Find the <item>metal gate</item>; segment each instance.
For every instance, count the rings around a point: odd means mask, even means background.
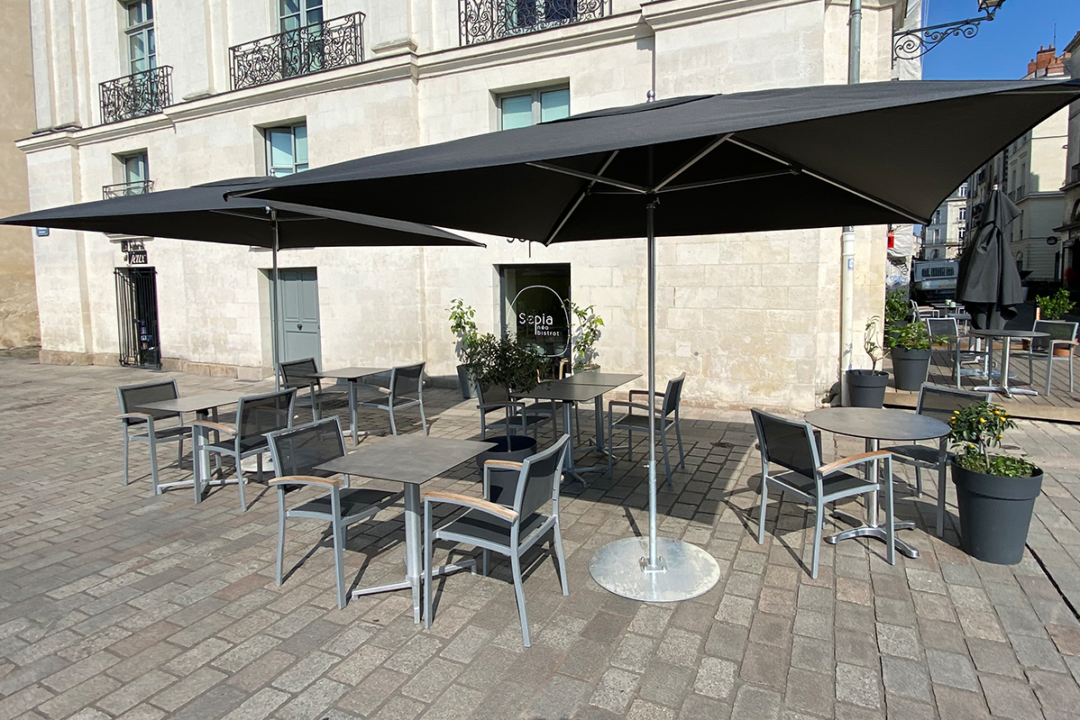
[[[160,369],[161,363],[159,340],[156,285],[156,270],[152,267],[123,267],[115,269],[118,319],[120,364],[126,366],[148,367]]]

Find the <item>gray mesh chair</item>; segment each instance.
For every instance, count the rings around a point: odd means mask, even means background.
[[[387,506],[402,497],[403,493],[369,488],[348,488],[348,475],[342,480],[333,478],[333,473],[317,470],[317,466],[346,454],[339,419],[335,416],[266,435],[277,477],[268,484],[278,489],[278,535],[276,569],[276,584],[282,585],[285,526],[286,518],[307,518],[329,523],[334,546],[338,608],[346,606],[346,588],[344,579],[343,554],[349,526],[372,517]],[[313,487],[325,493],[316,498],[300,502],[291,508],[286,506],[286,491],[301,487]]]
[[[895,565],[893,494],[891,482],[874,482],[842,471],[860,465],[884,463],[884,477],[892,478],[891,454],[886,451],[875,451],[844,458],[828,464],[822,465],[812,426],[807,423],[789,420],[753,408],[752,414],[759,443],[762,467],[761,497],[758,534],[758,544],[764,543],[768,493],[770,486],[814,506],[815,520],[811,576],[817,579],[821,538],[826,504],[858,495],[873,497],[872,492],[883,491],[885,498],[885,516],[887,539],[887,562]],[[772,464],[785,469],[778,473],[771,472]]]
[[[938,471],[938,502],[937,533],[940,537],[944,529],[945,493],[945,474],[948,456],[947,447],[947,438],[941,438],[937,446],[914,444],[899,445],[882,448],[892,453],[894,461],[907,465],[913,466],[915,470],[917,496],[922,497],[922,480],[921,469]],[[937,419],[947,424],[953,412],[980,401],[990,402],[992,393],[961,390],[927,383],[921,386],[915,413]]]
[[[632,461],[633,445],[633,431],[638,430],[648,434],[650,421],[655,422],[657,432],[660,437],[665,465],[667,486],[672,488],[671,469],[667,444],[667,431],[674,426],[679,450],[679,468],[684,467],[684,452],[681,437],[679,410],[681,393],[685,378],[685,373],[669,381],[665,393],[656,393],[656,397],[662,400],[660,408],[650,413],[647,390],[630,390],[628,401],[610,401],[608,407],[608,475],[613,473],[613,451],[619,449],[628,449],[627,457]],[[613,433],[619,429],[627,430],[628,444],[624,446],[614,446]],[[626,414],[615,419],[616,408],[626,408]],[[635,403],[635,397],[643,398],[645,403]],[[635,414],[633,410],[640,410],[640,414]]]
[[[424,495],[424,611],[425,627],[430,627],[432,619],[432,565],[433,543],[438,540],[481,547],[483,553],[483,573],[487,575],[490,551],[510,557],[524,646],[531,646],[522,581],[521,556],[551,532],[564,597],[569,594],[567,576],[559,522],[559,485],[569,446],[570,435],[564,434],[556,443],[546,450],[519,463],[489,461],[485,466],[483,499],[445,492],[429,492]],[[510,499],[508,486],[502,486],[506,492],[495,502],[491,496],[490,470],[495,466],[505,469],[511,467],[521,468]],[[465,513],[452,519],[437,529],[433,529],[432,510],[437,503],[466,509]],[[550,501],[550,515],[542,512]]]
[[[308,390],[308,398],[312,406],[312,417],[320,420],[323,409],[337,409],[349,407],[347,385],[334,384],[324,388],[319,377],[317,364],[313,358],[308,358],[279,363],[279,373],[281,377],[281,388],[286,389]]]
[[[143,441],[148,442],[151,471],[152,488],[155,495],[160,494],[157,446],[159,442],[178,442],[178,465],[182,462],[184,437],[191,437],[192,430],[190,426],[185,426],[181,413],[156,410],[143,410],[140,405],[165,400],[175,399],[179,396],[175,379],[161,382],[121,386],[117,388],[123,437],[123,484],[129,484],[129,446],[131,441]],[[179,424],[170,424],[174,419]]]
[[[554,418],[554,413],[548,408],[536,408],[523,402],[513,400],[509,391],[505,386],[489,386],[485,388],[477,385],[476,389],[481,429],[481,439],[486,439],[489,432],[493,431],[503,435],[514,435],[519,432],[524,435],[531,435],[536,439],[539,426]]]
[[[196,437],[197,448],[222,456],[227,455],[233,457],[237,476],[235,480],[221,480],[214,483],[208,478],[204,479],[207,485],[233,483],[238,486],[242,512],[247,510],[244,490],[245,480],[241,462],[247,457],[258,456],[257,481],[262,483],[262,454],[269,452],[266,433],[291,427],[296,390],[291,388],[267,394],[243,397],[238,401],[235,427],[212,421],[194,421],[191,425],[204,431],[214,431],[232,436],[231,440],[209,443],[201,433]]]
[[[1058,361],[1068,363],[1069,375],[1069,392],[1074,392],[1073,365],[1079,322],[1039,320],[1033,325],[1033,331],[1049,333],[1049,339],[1032,339],[1029,351],[1013,353],[1013,357],[1027,357],[1028,361],[1030,382],[1034,385],[1034,360],[1041,360],[1046,362],[1046,379],[1044,394],[1049,395],[1051,391],[1053,364]],[[1068,356],[1056,356],[1053,351],[1068,348]]]
[[[395,412],[413,407],[419,407],[420,414],[425,436],[428,431],[423,405],[422,388],[425,363],[420,363],[415,365],[393,367],[390,373],[389,392],[379,399],[360,401],[358,405],[388,411],[393,435],[398,435],[395,418]]]
[[[945,353],[949,360],[952,367],[952,376],[957,388],[960,388],[963,375],[962,365],[977,362],[985,363],[989,354],[980,349],[963,349],[960,342],[961,337],[958,319],[954,316],[944,318],[926,318],[925,322],[930,337],[947,336],[949,345]],[[942,351],[932,349],[932,353]]]

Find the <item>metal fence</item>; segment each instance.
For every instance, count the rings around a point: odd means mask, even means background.
[[[115,269],[118,320],[120,365],[156,368],[161,368],[156,289],[156,272],[154,267],[123,267]]]
[[[230,71],[232,88],[236,90],[361,63],[364,59],[363,34],[364,12],[356,13],[328,20],[235,46],[230,48]]]
[[[132,195],[139,195],[149,193],[153,191],[154,182],[151,180],[140,181],[107,185],[102,187],[103,199],[107,199]]]
[[[471,45],[601,18],[611,15],[611,0],[459,0],[459,39],[462,46]]]
[[[160,66],[152,69],[101,83],[99,87],[101,118],[101,123],[106,124],[153,114],[172,104],[171,66]]]

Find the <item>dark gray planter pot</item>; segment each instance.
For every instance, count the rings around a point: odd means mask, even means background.
[[[983,474],[967,470],[952,462],[951,473],[956,489],[960,524],[961,546],[969,555],[985,562],[1007,565],[1019,563],[1022,558],[1035,501],[1040,493],[1043,475],[1040,469],[1035,476],[1027,478],[1014,478]]]
[[[482,482],[485,462],[494,459],[515,462],[521,462],[537,452],[537,439],[522,435],[490,437],[484,441],[496,443],[495,447],[476,456],[476,461]],[[493,470],[491,474],[491,500],[506,505],[513,505],[512,489],[516,486],[518,475],[516,470]]]
[[[913,350],[893,347],[890,351],[895,386],[897,390],[914,391],[919,391],[922,385],[927,379],[931,356],[931,350]]]
[[[474,386],[466,365],[460,364],[456,368],[461,392],[463,399],[471,399],[476,397]]]
[[[889,378],[889,373],[883,371],[863,370],[847,370],[846,375],[848,394],[848,405],[855,407],[881,408]]]

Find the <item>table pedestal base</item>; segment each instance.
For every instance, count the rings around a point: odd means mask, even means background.
[[[645,602],[673,602],[697,597],[709,591],[719,581],[720,571],[717,562],[708,552],[692,544],[669,538],[657,538],[657,553],[660,559],[660,567],[656,569],[646,568],[649,555],[648,537],[629,537],[609,543],[598,550],[590,560],[590,571],[595,581],[602,587],[616,595]]]
[[[887,535],[885,529],[880,526],[868,526],[864,525],[831,536],[825,537],[825,541],[833,545],[842,540],[864,537],[873,538],[883,542],[887,542]],[[920,551],[898,538],[894,538],[894,548],[909,558],[918,558]],[[899,522],[894,525],[894,530],[914,529],[914,523],[906,522]]]
[[[421,618],[421,607],[416,601],[421,591],[423,582],[421,577],[407,577],[401,581],[363,588],[358,588],[352,591],[351,597],[354,599],[362,596],[409,589],[413,589],[414,603],[414,623],[419,623]],[[457,564],[447,564],[432,570],[432,578],[447,575],[465,569],[471,569],[475,572],[476,560],[470,560]]]

